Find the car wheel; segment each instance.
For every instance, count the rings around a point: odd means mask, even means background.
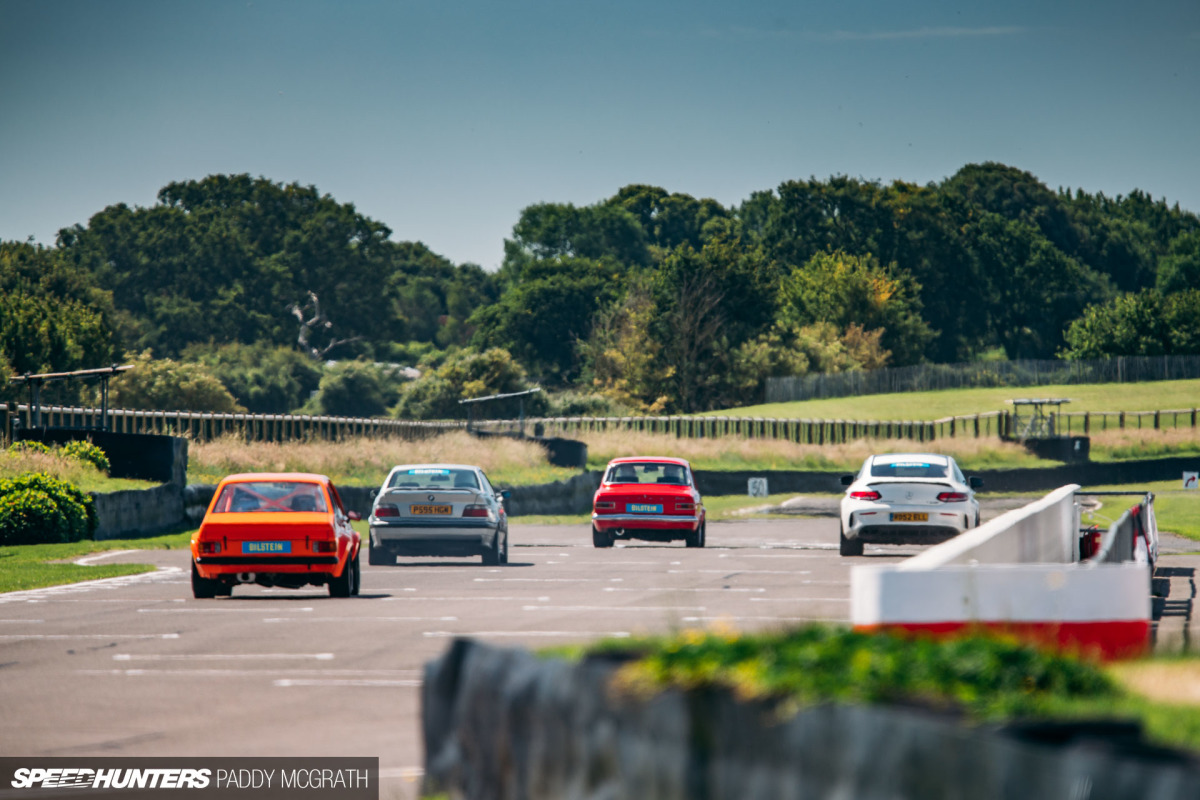
[[[482,556],[483,564],[489,566],[498,566],[500,563],[500,549],[501,547],[500,534],[498,530],[493,539],[491,546],[485,550]]]
[[[839,535],[840,539],[839,546],[839,552],[841,556],[859,556],[863,555],[863,542],[857,538],[850,539],[845,536],[843,527],[839,526]]]
[[[509,548],[508,533],[506,529],[504,533],[503,542],[503,548],[500,552],[499,563],[505,565],[509,563]]]
[[[974,526],[976,528],[980,526],[980,514],[978,510],[975,515]]]
[[[361,585],[360,551],[357,551],[353,563],[353,584],[351,592],[352,597],[360,595]]]
[[[706,534],[705,525],[703,522],[698,529],[685,535],[685,543],[687,548],[701,548],[705,546]]]
[[[210,599],[215,597],[220,586],[218,581],[207,579],[201,577],[193,560],[191,572],[191,581],[194,599]]]
[[[370,544],[368,550],[368,563],[373,566],[394,566],[396,561],[395,554],[385,547]]]
[[[223,597],[227,597],[232,596],[234,585],[233,583],[220,583],[216,591],[216,596]]]
[[[353,560],[348,560],[340,576],[331,578],[328,582],[328,589],[330,596],[341,598],[350,597],[353,586],[353,570],[354,572]]]
[[[613,546],[614,540],[614,535],[609,531],[603,531],[594,526],[592,529],[593,545],[597,548],[609,548]]]

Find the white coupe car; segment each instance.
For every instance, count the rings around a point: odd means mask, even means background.
[[[889,544],[930,544],[942,542],[980,524],[979,507],[974,490],[983,484],[978,477],[965,478],[952,457],[936,454],[902,453],[869,456],[857,475],[845,475],[841,480],[847,487],[840,509],[840,555],[845,556],[862,555],[864,543]]]

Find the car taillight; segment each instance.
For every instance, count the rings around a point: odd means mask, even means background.
[[[616,505],[615,502],[609,501],[597,501],[594,505],[595,511],[610,511],[615,510]]]
[[[202,554],[216,554],[221,552],[221,544],[218,542],[199,542],[199,552]]]
[[[337,551],[337,544],[336,540],[317,540],[313,542],[312,547],[313,552],[322,553],[331,553]]]
[[[866,491],[854,491],[849,494],[850,498],[854,499],[872,501],[880,500],[881,496],[879,492],[872,490]]]
[[[965,502],[968,498],[967,494],[958,492],[942,492],[937,495],[937,500],[941,502]]]
[[[688,502],[677,502],[676,505],[676,511],[682,511],[693,512],[695,509],[695,504]]]
[[[399,510],[396,505],[379,505],[374,511],[374,515],[378,518],[389,517],[399,517]]]
[[[479,505],[469,505],[464,508],[462,515],[464,517],[488,517],[488,508],[484,505]]]

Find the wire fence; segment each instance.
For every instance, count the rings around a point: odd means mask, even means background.
[[[775,403],[876,394],[984,387],[1017,387],[1093,383],[1123,383],[1200,378],[1200,356],[1132,356],[1098,360],[1067,361],[1061,360],[1027,360],[950,364],[926,364],[877,370],[767,378],[765,394],[766,403]]]

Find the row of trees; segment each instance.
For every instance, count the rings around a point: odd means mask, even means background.
[[[734,207],[638,184],[588,207],[542,202],[520,213],[498,272],[451,263],[419,243],[391,241],[389,228],[311,188],[236,175],[169,184],[151,208],[108,207],[84,225],[62,230],[55,248],[0,242],[0,369],[18,372],[85,368],[136,356],[140,367],[113,387],[127,403],[227,405],[251,410],[456,416],[461,396],[518,389],[532,381],[568,393],[557,409],[694,411],[746,402],[770,375],[992,358],[1083,357],[1200,351],[1200,217],[1137,191],[1122,197],[1050,189],[1022,170],[991,163],[968,166],[937,184],[882,183],[844,177],[790,181]],[[419,366],[423,378],[411,383],[397,365]]]

